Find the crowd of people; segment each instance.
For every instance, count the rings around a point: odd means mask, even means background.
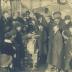
[[[33,15],[31,15],[30,11],[26,11],[21,17],[19,14],[20,13],[15,13],[14,16],[12,16],[7,13],[5,13],[1,16],[0,17],[0,54],[4,54],[11,55],[13,60],[12,59],[13,69],[20,69],[21,67],[21,62],[25,56],[25,54],[29,53],[30,54],[32,59],[33,59],[33,67],[40,68],[38,67],[44,66],[46,65],[48,69],[50,67],[52,69],[58,70],[56,71],[59,72],[62,70],[66,72],[67,72],[71,71],[72,67],[72,25],[71,16],[67,15],[62,20],[61,13],[62,12],[58,11],[55,12],[51,15],[43,16],[42,14],[38,13],[33,13]]]

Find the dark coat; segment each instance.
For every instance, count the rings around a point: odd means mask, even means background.
[[[37,44],[38,52],[38,56],[37,61],[38,65],[44,65],[46,63],[47,53],[47,34],[44,28],[45,27],[41,25],[43,28],[42,32],[39,28],[38,31],[39,38],[37,40]],[[39,27],[39,26],[38,25],[38,27]]]
[[[49,50],[48,54],[47,63],[55,66],[59,68],[61,68],[61,55],[63,47],[63,43],[62,36],[59,30],[58,32],[57,30],[56,35],[52,30],[49,37]]]
[[[22,37],[22,36],[21,32],[17,32],[16,35],[16,37],[14,39],[16,50],[17,59],[18,58],[22,58],[24,55],[24,46],[22,40],[23,42]]]
[[[13,20],[12,17],[8,17],[6,20],[3,16],[3,20],[5,25],[5,33],[8,32],[10,32],[12,29],[13,28],[12,21]]]
[[[47,51],[46,43],[47,39],[47,35],[45,30],[43,26],[41,27],[43,27],[43,31],[39,30],[38,29],[38,33],[40,36],[38,39],[38,48],[41,55],[42,53],[47,54],[46,50]]]
[[[10,43],[6,43],[4,42],[1,47],[0,50],[1,53],[4,54],[5,54],[13,56],[15,54],[15,50],[13,49],[13,45]]]
[[[67,30],[65,30],[64,33],[64,35],[68,37],[68,39],[65,39],[64,37],[64,44],[65,46],[64,51],[65,49],[64,55],[65,59],[64,60],[64,67],[67,71],[68,70],[72,67],[70,67],[70,63],[72,59],[72,54],[71,56],[72,50],[72,34]]]
[[[0,20],[0,43],[2,43],[4,39],[5,31],[5,24],[3,18],[3,16]]]

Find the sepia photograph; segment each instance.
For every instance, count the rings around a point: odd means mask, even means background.
[[[0,0],[0,72],[72,72],[72,0]]]

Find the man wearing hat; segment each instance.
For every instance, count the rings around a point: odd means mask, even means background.
[[[47,60],[48,66],[49,64],[53,66],[54,69],[59,70],[61,69],[61,55],[63,47],[63,41],[61,33],[61,29],[60,25],[62,21],[61,17],[61,13],[59,12],[55,12],[53,15],[53,22],[52,22],[50,31],[49,36],[49,48]]]
[[[62,33],[62,30],[64,22],[61,16],[61,12],[59,11],[57,11],[53,13],[53,19],[58,22],[56,23],[59,24],[60,30]]]
[[[38,21],[37,19],[38,25],[37,24],[38,28],[38,31],[37,32],[39,36],[38,41],[37,39],[38,52],[37,65],[37,67],[40,67],[45,65],[46,64],[47,54],[47,34],[45,24],[44,17],[42,15],[38,15],[37,17]]]
[[[63,47],[63,42],[61,33],[58,25],[53,25],[52,29],[52,33],[49,40],[49,46],[48,59],[47,60],[48,64],[52,65],[51,69],[52,67],[52,69],[60,71],[61,67],[61,55]]]
[[[59,11],[57,11],[53,13],[53,17],[54,19],[57,18],[61,18],[61,12]]]

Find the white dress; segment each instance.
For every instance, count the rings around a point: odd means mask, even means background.
[[[32,57],[33,63],[33,68],[34,66],[37,61],[37,53],[35,54],[34,50],[35,50],[36,38],[35,37],[31,37],[28,41],[27,45],[27,49],[30,55],[31,53]]]
[[[35,39],[31,38],[30,40],[29,38],[27,45],[27,49],[30,54],[34,54],[35,45],[36,41]]]

